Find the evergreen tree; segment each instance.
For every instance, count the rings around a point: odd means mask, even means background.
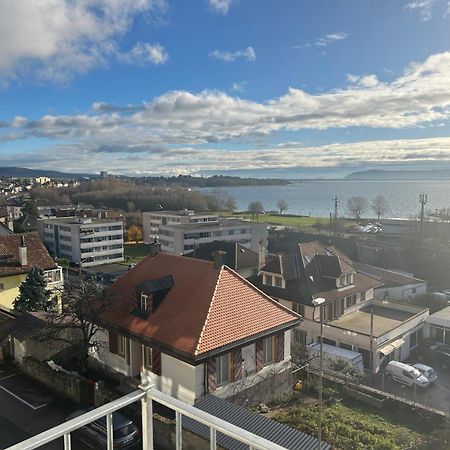
[[[25,280],[21,285],[19,289],[19,295],[14,302],[14,310],[19,311],[47,311],[53,307],[53,302],[50,298],[50,291],[47,290],[46,285],[44,270],[34,266],[29,272]]]

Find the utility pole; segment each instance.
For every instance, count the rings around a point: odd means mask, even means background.
[[[374,356],[373,351],[373,344],[374,344],[373,340],[373,336],[374,320],[373,303],[371,306],[370,326],[370,368],[371,372],[370,376],[372,380],[373,376],[373,360]]]
[[[338,216],[338,206],[339,200],[337,196],[336,196],[332,199],[334,202],[334,231],[335,237],[337,234]]]
[[[424,237],[424,216],[425,206],[427,203],[427,194],[425,193],[421,193],[419,196],[419,201],[421,204],[421,211],[420,222],[421,220],[420,229],[420,235],[422,241]]]

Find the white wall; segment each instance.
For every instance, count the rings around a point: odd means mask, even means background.
[[[427,283],[415,283],[415,284],[393,287],[382,287],[374,289],[374,294],[376,298],[385,298],[393,300],[403,300],[415,297],[415,296],[425,294],[427,291]],[[416,292],[412,293],[415,288]]]

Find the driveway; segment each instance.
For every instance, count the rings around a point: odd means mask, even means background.
[[[54,397],[51,392],[39,384],[12,369],[0,365],[0,449],[6,448],[49,428],[64,422],[66,416],[78,407],[74,404]],[[62,438],[59,442],[44,447],[50,450],[63,448]],[[83,450],[89,448],[74,439],[72,448]]]

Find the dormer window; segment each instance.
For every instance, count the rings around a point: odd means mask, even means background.
[[[277,287],[281,288],[282,286],[282,278],[277,276],[275,278],[275,287]]]
[[[149,309],[150,304],[148,295],[144,293],[141,293],[139,306],[141,311],[147,312]]]

